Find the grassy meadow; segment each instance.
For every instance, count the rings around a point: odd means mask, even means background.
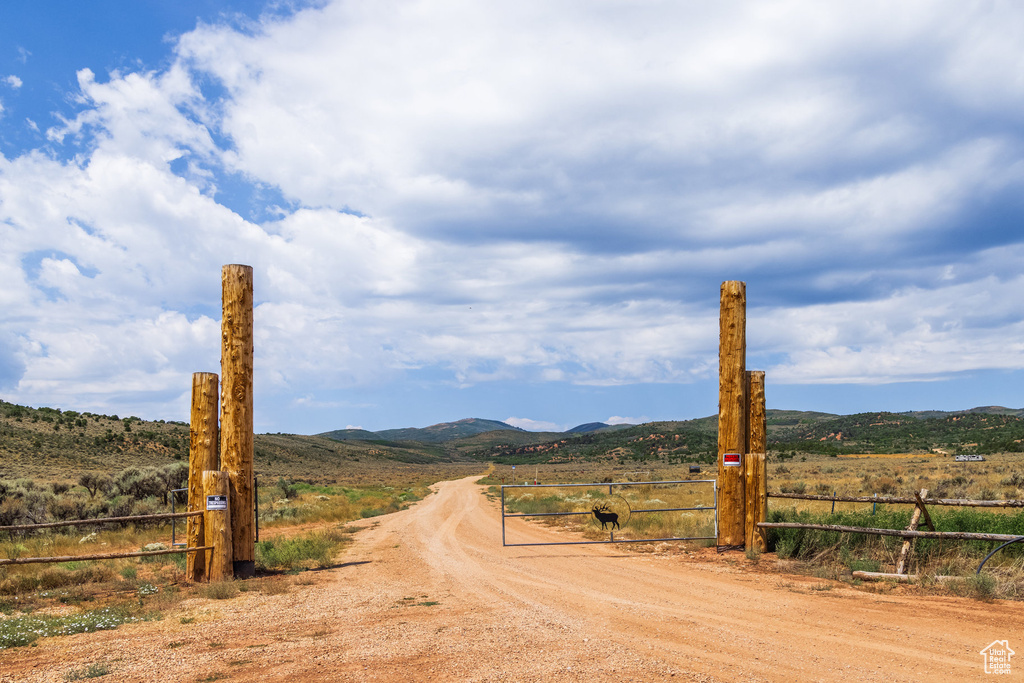
[[[607,540],[613,532],[615,540],[645,541],[672,538],[706,539],[715,537],[714,512],[714,491],[710,483],[695,482],[690,484],[662,484],[583,486],[572,487],[540,486],[505,488],[505,508],[507,514],[560,514],[552,516],[526,518],[580,532],[587,540]],[[601,514],[615,514],[620,529],[615,529],[609,520],[604,525],[592,511],[596,506]],[[517,543],[514,527],[507,527],[507,543]],[[701,508],[712,508],[705,510],[677,510],[673,508]]]

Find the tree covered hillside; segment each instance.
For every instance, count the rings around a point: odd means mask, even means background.
[[[1024,420],[1016,415],[966,412],[922,419],[901,413],[865,413],[833,417],[809,424],[798,425],[775,432],[770,440],[775,450],[826,453],[922,453],[937,451],[953,454],[968,453],[1021,452],[1024,448]]]

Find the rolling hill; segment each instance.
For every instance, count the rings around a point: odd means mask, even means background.
[[[33,408],[0,401],[0,481],[26,477],[43,480],[74,480],[86,472],[114,473],[130,466],[161,466],[188,459],[189,425],[183,422],[153,421],[44,407]],[[374,480],[380,468],[407,470],[411,473],[418,467],[442,464],[479,471],[478,461],[458,463],[464,458],[456,451],[432,443],[371,441],[339,441],[321,437],[286,434],[255,434],[255,469],[261,477],[332,481],[344,476],[348,480]]]
[[[422,443],[443,443],[494,431],[525,431],[502,422],[477,418],[467,418],[453,422],[441,423],[422,428],[405,428],[384,430],[375,432],[358,429],[335,430],[316,435],[322,437],[341,441],[348,440],[405,442],[410,441]]]
[[[326,479],[372,476],[376,468],[462,465],[471,468],[482,462],[531,463],[605,460],[665,463],[713,462],[717,452],[717,415],[692,420],[628,425],[583,424],[566,432],[529,432],[498,421],[473,418],[426,427],[388,430],[337,430],[317,435],[255,434],[255,466],[261,476]],[[21,477],[72,479],[87,471],[116,472],[128,466],[159,466],[188,458],[189,427],[186,423],[29,407],[0,401],[0,480]],[[961,411],[878,412],[843,415],[809,411],[768,410],[769,448],[774,457],[787,458],[802,453],[837,455],[848,453],[979,453],[1024,451],[1024,410],[987,406]]]

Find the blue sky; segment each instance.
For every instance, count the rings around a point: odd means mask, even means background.
[[[190,373],[219,367],[219,271],[228,262],[255,267],[257,430],[308,433],[355,425],[372,429],[425,425],[471,416],[501,419],[526,428],[567,428],[582,422],[691,419],[716,412],[718,290],[722,280],[744,280],[748,289],[748,368],[766,370],[768,407],[830,411],[957,409],[990,404],[1024,407],[1024,229],[1024,10],[1014,3],[608,2],[249,2],[13,2],[0,7],[0,398],[25,404],[170,419],[187,418]]]

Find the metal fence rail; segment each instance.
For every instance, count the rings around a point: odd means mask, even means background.
[[[625,543],[637,543],[694,540],[716,540],[718,535],[717,480],[671,480],[669,481],[593,483],[571,484],[517,484],[501,486],[502,545],[507,547]],[[670,508],[652,508],[630,509],[630,514],[695,511],[713,511],[714,535],[710,536],[680,537],[666,537],[643,539],[615,539],[613,530],[609,531],[609,540],[593,541],[576,541],[525,543],[508,543],[506,539],[506,530],[505,519],[510,518],[568,516],[591,516],[593,511],[521,513],[506,513],[505,489],[523,488],[532,490],[546,488],[602,488],[607,486],[609,495],[613,495],[613,487],[631,487],[657,485],[687,485],[689,484],[711,484],[713,505],[705,506]]]

